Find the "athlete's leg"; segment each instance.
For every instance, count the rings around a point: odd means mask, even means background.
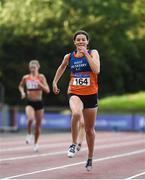
[[[26,142],[27,144],[31,143],[32,139],[32,125],[34,117],[34,111],[33,107],[29,106],[26,106],[25,110],[27,118],[27,132],[28,134],[26,138]]]
[[[35,128],[34,139],[34,143],[37,144],[40,133],[41,128],[41,124],[44,112],[44,110],[42,109],[40,110],[36,110],[35,113]]]
[[[83,109],[83,104],[79,97],[78,97],[74,95],[72,97],[71,95],[69,102],[71,111],[72,111],[71,127],[72,137],[72,143],[69,148],[68,152],[67,156],[68,154],[68,157],[74,157],[75,153],[76,155],[77,149],[77,141],[79,128],[79,124],[80,120],[83,115],[82,111]]]
[[[88,159],[92,159],[94,151],[95,135],[95,124],[97,112],[97,109],[95,108],[87,108],[89,109],[84,109],[83,113],[84,115],[84,121],[85,125],[86,137],[88,148]]]
[[[34,111],[33,107],[29,106],[26,106],[25,110],[27,118],[27,126],[28,124],[27,129],[28,134],[31,134],[32,132],[32,124],[34,117]]]
[[[79,129],[79,123],[81,119],[81,118],[83,115],[82,111],[83,109],[83,104],[79,97],[78,97],[74,95],[72,96],[71,97],[69,101],[70,107],[72,113],[71,126],[72,138],[72,142],[73,144],[77,144],[78,133]]]

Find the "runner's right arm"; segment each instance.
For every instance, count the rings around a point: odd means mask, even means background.
[[[65,71],[66,68],[68,64],[69,60],[70,54],[66,54],[64,57],[64,58],[61,64],[58,68],[55,75],[53,82],[53,91],[55,94],[59,94],[60,89],[59,91],[57,84],[60,79]]]

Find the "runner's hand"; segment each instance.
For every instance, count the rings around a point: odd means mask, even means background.
[[[78,48],[79,52],[84,54],[84,55],[88,52],[86,48],[87,47],[81,46],[79,47]]]
[[[53,90],[54,94],[57,94],[55,95],[59,94],[60,90],[60,88],[59,90],[57,84],[53,84]]]
[[[23,92],[21,94],[21,99],[22,99],[26,98],[26,94],[27,93]]]
[[[43,88],[44,84],[43,86],[43,83],[38,80],[35,81],[37,82],[39,87],[42,88]]]

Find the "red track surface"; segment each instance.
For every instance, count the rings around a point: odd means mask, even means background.
[[[76,156],[77,157],[71,159],[67,158],[66,153],[68,147],[71,141],[71,136],[69,133],[65,133],[45,134],[40,137],[40,149],[38,153],[34,153],[33,150],[32,145],[26,145],[24,141],[26,136],[19,134],[13,134],[5,135],[3,134],[0,140],[0,178],[29,179],[127,179],[132,178],[141,179],[145,179],[145,134],[139,133],[123,133],[101,132],[97,132],[96,135],[95,151],[94,158],[93,169],[91,172],[87,172],[84,168],[87,157],[87,152],[86,143],[84,142],[82,149]]]

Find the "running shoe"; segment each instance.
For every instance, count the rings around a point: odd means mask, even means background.
[[[34,152],[38,152],[38,144],[34,144],[33,150]]]
[[[71,144],[68,150],[67,155],[70,159],[71,158],[74,157],[77,151],[77,145],[76,144],[72,144],[72,146]]]
[[[80,142],[77,146],[77,151],[80,151],[81,147],[81,143]]]
[[[26,144],[31,144],[32,143],[33,135],[29,134],[28,133],[25,140]]]
[[[91,171],[92,169],[92,159],[88,159],[86,165],[87,166],[85,166],[87,171]]]

